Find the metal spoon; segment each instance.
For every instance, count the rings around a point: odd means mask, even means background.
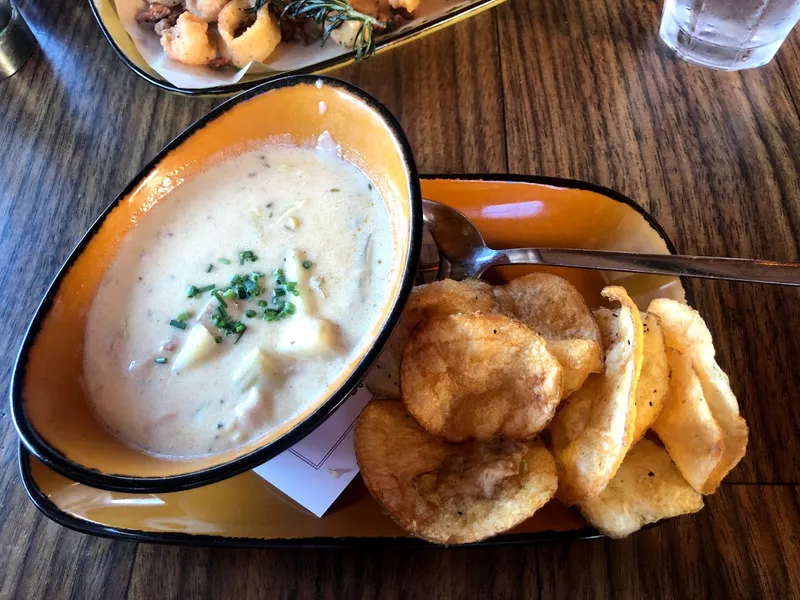
[[[800,286],[800,264],[746,259],[651,254],[555,248],[520,248],[504,250],[495,250],[488,247],[478,230],[470,220],[457,210],[434,201],[423,200],[423,219],[446,263],[439,265],[439,278],[462,279],[468,277],[478,277],[490,267],[514,264],[531,264],[703,278],[796,286]]]

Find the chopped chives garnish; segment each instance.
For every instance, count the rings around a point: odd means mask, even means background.
[[[338,188],[331,188],[331,190],[329,191],[336,193],[340,191],[340,189]]]
[[[212,292],[212,294],[218,301],[223,308],[227,308],[227,304],[220,294],[218,290],[216,290]]]
[[[222,343],[223,339],[222,336],[218,336],[216,337],[215,338],[215,342],[218,344]]]
[[[258,260],[257,256],[250,250],[246,250],[239,253],[239,264],[244,265],[246,261],[254,262]]]
[[[274,281],[274,286],[266,286],[260,283],[260,279],[266,277],[265,273],[253,271],[248,274],[235,274],[231,277],[229,285],[219,288],[214,284],[201,287],[191,285],[187,290],[187,295],[192,298],[209,291],[219,304],[209,319],[225,336],[236,335],[235,344],[247,329],[247,325],[228,314],[226,310],[229,306],[228,301],[249,301],[256,302],[258,307],[265,310],[262,315],[264,321],[281,320],[296,313],[296,306],[284,299],[288,296],[300,296],[296,281],[286,281],[284,269],[279,267],[270,273]],[[170,321],[170,325],[182,329],[186,328],[186,322],[192,315],[192,311],[185,311]],[[245,250],[239,253],[239,264],[257,261],[258,257],[251,250]],[[260,315],[255,309],[244,310],[243,318],[255,318]],[[262,294],[272,291],[272,300],[255,299]],[[302,267],[309,270],[314,264],[310,261],[303,261]],[[214,338],[216,343],[223,343],[223,334]],[[220,257],[219,262],[223,264],[230,264],[229,260]],[[208,264],[207,273],[214,269],[214,264]]]
[[[158,364],[165,364],[168,362],[168,358],[164,357],[158,357],[154,359],[154,362]]]
[[[213,264],[210,263],[206,265],[205,271],[208,273],[212,271],[213,269]]]

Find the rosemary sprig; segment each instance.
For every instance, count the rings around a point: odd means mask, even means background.
[[[348,0],[291,0],[287,2],[280,0],[255,0],[254,6],[244,11],[251,12],[256,12],[268,3],[272,4],[279,12],[279,20],[285,18],[305,18],[313,20],[322,30],[321,42],[323,46],[333,32],[347,22],[356,22],[360,24],[354,39],[353,46],[356,60],[364,59],[374,54],[376,49],[375,38],[375,28],[385,28],[385,24],[376,18],[358,11],[352,6]]]

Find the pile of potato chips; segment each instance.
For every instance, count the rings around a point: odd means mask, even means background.
[[[356,454],[365,484],[386,512],[410,534],[441,544],[471,543],[501,533],[526,520],[553,497],[580,510],[589,523],[610,537],[623,537],[652,522],[702,509],[702,495],[713,493],[723,478],[745,455],[748,431],[726,377],[717,364],[711,336],[702,318],[691,307],[668,299],[656,299],[641,313],[622,287],[605,287],[602,295],[617,308],[590,309],[577,289],[561,277],[536,272],[499,287],[477,280],[441,281],[415,288],[395,331],[365,382],[372,392],[387,399],[371,401],[358,419],[355,438]]]

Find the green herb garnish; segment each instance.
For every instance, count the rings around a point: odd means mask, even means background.
[[[380,29],[389,29],[391,22],[384,22],[355,10],[348,0],[294,0],[287,2],[283,0],[255,0],[253,7],[242,10],[246,12],[255,13],[270,2],[279,13],[279,21],[297,19],[310,19],[322,28],[322,42],[323,46],[333,32],[347,22],[353,21],[360,24],[353,43],[356,61],[373,55],[376,49],[374,36],[376,27]]]
[[[214,296],[220,304],[222,308],[227,308],[227,304],[220,294],[219,290],[215,290],[212,292],[212,296]]]
[[[240,334],[239,338],[246,329],[246,325],[232,318],[226,311],[224,306],[218,305],[215,312],[211,317],[212,322],[227,335]]]
[[[213,264],[209,263],[210,264],[207,264],[205,269],[206,273],[210,273],[213,269]]]
[[[307,270],[311,269],[312,266],[312,262],[307,260],[302,263],[303,268]]]
[[[187,326],[184,322],[174,319],[169,320],[169,325],[176,328],[183,330],[185,330]]]
[[[192,285],[187,290],[187,296],[191,298],[195,297],[199,295],[208,291],[214,290],[217,287],[213,284],[210,285],[199,287]]]
[[[246,250],[239,253],[239,265],[243,265],[247,262],[254,262],[258,260],[258,257],[252,252],[254,251]]]
[[[258,306],[264,308],[262,307],[267,307],[268,305],[267,301],[263,300],[259,300],[258,302]]]
[[[164,357],[158,357],[154,359],[154,362],[158,364],[165,364],[168,362],[168,358]]]
[[[215,338],[215,342],[218,344],[222,343],[223,339],[222,336],[216,336]]]
[[[231,261],[225,258],[219,258],[219,262],[223,264],[227,265],[231,264]]]
[[[245,315],[249,318],[253,318],[257,315],[256,311],[255,311],[251,309],[251,310],[246,311]]]
[[[190,311],[185,311],[181,313],[176,317],[176,320],[183,322],[187,320],[192,316]]]

